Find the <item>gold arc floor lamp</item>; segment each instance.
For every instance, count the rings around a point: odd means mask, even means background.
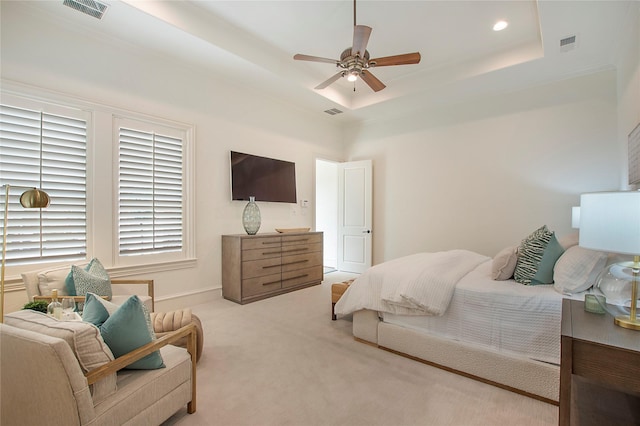
[[[626,304],[629,300],[630,310],[629,315],[621,315],[615,316],[614,321],[616,325],[633,330],[640,330],[640,320],[637,316],[638,289],[640,282],[640,191],[627,191],[623,192],[609,192],[581,194],[579,237],[579,245],[589,249],[633,256],[633,260],[610,265],[601,274],[596,285],[604,294],[609,302],[611,298],[602,288],[607,288],[612,291],[610,295],[618,298],[617,304]],[[608,272],[612,278],[606,287],[601,285],[603,278],[607,277]]]
[[[5,189],[3,225],[2,254],[2,258],[0,276],[0,323],[4,322],[4,305],[5,283],[6,254],[7,238],[8,214],[9,198],[11,185],[6,184],[1,186]],[[50,199],[47,193],[37,188],[30,188],[21,194],[20,201],[22,207],[27,208],[39,208],[39,209],[48,207],[50,203]]]

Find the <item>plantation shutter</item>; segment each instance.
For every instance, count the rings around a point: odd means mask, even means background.
[[[119,213],[118,230],[120,255],[136,255],[179,251],[183,250],[183,138],[124,127],[119,127]]]
[[[7,264],[40,261],[59,261],[85,258],[87,251],[86,172],[87,118],[85,112],[70,109],[60,114],[0,104],[0,183],[10,186],[7,238]],[[19,202],[20,196],[27,188],[37,187],[47,192],[51,199],[51,205],[45,209],[24,209]],[[4,216],[3,208],[0,216]],[[51,107],[58,110],[62,108]]]

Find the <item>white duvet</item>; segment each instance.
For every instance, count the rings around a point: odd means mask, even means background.
[[[420,253],[392,260],[372,267],[355,280],[336,304],[335,309],[336,314],[343,315],[363,309],[367,309],[402,315],[429,315],[440,316],[446,312],[457,284],[464,276],[484,262],[491,261],[489,257],[465,250],[452,250],[432,253]]]

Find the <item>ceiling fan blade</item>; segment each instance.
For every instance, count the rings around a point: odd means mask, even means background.
[[[340,78],[343,77],[343,71],[339,72],[320,84],[313,89],[319,90],[327,87]]]
[[[383,83],[367,70],[363,70],[360,75],[363,81],[368,85],[369,85],[374,92],[378,92],[386,87]]]
[[[377,67],[386,66],[397,65],[416,64],[420,62],[421,56],[419,52],[414,52],[416,53],[411,53],[378,58],[372,59],[369,60],[369,66],[373,67],[373,66]]]
[[[299,60],[317,62],[330,63],[335,65],[339,63],[339,61],[337,60],[319,57],[306,55],[302,54],[297,54],[295,55],[294,56],[294,60]]]
[[[372,29],[372,28],[367,26],[361,25],[356,25],[354,28],[354,32],[352,50],[352,54],[358,54],[362,59],[365,55],[366,49]]]

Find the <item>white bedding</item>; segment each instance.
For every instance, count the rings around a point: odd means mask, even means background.
[[[443,316],[412,316],[383,313],[383,321],[413,329],[418,331],[521,355],[533,359],[559,365],[560,353],[560,335],[562,295],[555,291],[552,285],[527,286],[519,284],[512,280],[502,281],[495,281],[490,278],[491,262],[485,262],[463,278],[458,284],[448,309]]]
[[[363,309],[407,315],[443,315],[446,311],[458,281],[481,263],[490,263],[491,258],[466,250],[452,250],[443,252],[421,253],[403,257],[376,265],[366,271],[354,281],[337,303],[335,307],[336,314],[344,315]]]
[[[476,257],[477,263],[473,267],[473,255],[465,260],[465,267],[454,273],[459,277],[453,277],[452,296],[446,305],[442,315],[426,315],[424,311],[412,309],[416,306],[389,303],[383,298],[395,293],[385,288],[385,284],[401,278],[415,277],[414,266],[425,260],[419,255],[412,255],[374,266],[353,282],[335,306],[335,313],[343,315],[364,309],[368,309],[380,312],[384,322],[400,325],[419,331],[515,354],[550,363],[559,364],[561,309],[563,295],[555,291],[552,285],[525,286],[512,280],[496,281],[491,278],[491,259]],[[400,283],[394,283],[396,293],[408,289]],[[426,295],[432,291],[421,290]],[[573,297],[583,298],[582,294]]]

